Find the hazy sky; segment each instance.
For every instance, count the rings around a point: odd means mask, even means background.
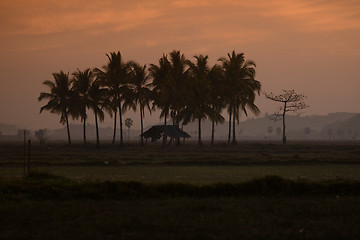
[[[232,50],[245,53],[246,58],[256,61],[257,67],[257,79],[261,81],[264,91],[279,92],[283,89],[294,89],[305,94],[310,107],[303,114],[326,114],[330,112],[360,112],[360,66],[360,0],[280,0],[274,1],[262,0],[252,1],[230,0],[180,0],[176,1],[162,0],[136,0],[130,1],[108,0],[95,1],[89,0],[0,0],[0,69],[1,73],[0,102],[0,122],[16,124],[32,129],[62,127],[59,123],[59,116],[48,113],[39,114],[39,109],[45,102],[38,103],[37,98],[41,91],[49,91],[41,82],[52,79],[52,73],[62,70],[71,73],[77,69],[100,67],[106,63],[106,53],[120,50],[125,60],[135,60],[142,64],[156,63],[163,53],[167,53],[173,50],[180,50],[190,59],[196,54],[208,54],[212,64]],[[256,102],[263,113],[275,111],[276,105],[260,96]],[[153,117],[146,116],[145,123],[160,121],[156,113]],[[125,117],[132,117],[137,125],[138,117],[126,112]],[[111,121],[108,116],[103,126],[111,126]]]

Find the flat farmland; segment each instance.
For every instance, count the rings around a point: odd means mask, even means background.
[[[57,143],[44,145],[32,144],[30,151],[31,170],[45,171],[57,175],[79,180],[104,180],[154,182],[177,182],[199,184],[208,184],[218,182],[241,182],[268,175],[275,175],[291,179],[298,179],[321,180],[338,178],[360,180],[360,143],[356,142],[295,142],[284,145],[279,143],[257,142],[242,142],[236,145],[218,144],[214,146],[205,145],[200,147],[191,144],[163,147],[157,144],[151,144],[141,147],[136,144],[127,144],[123,146],[106,144],[97,149],[91,144],[87,145],[77,144],[69,145]],[[23,145],[19,143],[0,143],[0,176],[7,178],[18,178],[23,176],[24,157],[28,161],[28,148],[25,155]]]

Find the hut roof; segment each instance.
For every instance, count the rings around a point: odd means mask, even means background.
[[[154,141],[161,138],[164,134],[172,138],[190,138],[191,136],[187,133],[179,128],[179,127],[171,125],[156,125],[154,126],[153,126],[142,134],[143,137],[146,138],[151,138],[153,142]]]

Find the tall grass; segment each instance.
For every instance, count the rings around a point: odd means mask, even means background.
[[[199,186],[191,184],[177,183],[144,183],[132,181],[94,181],[78,182],[44,172],[40,172],[34,171],[28,177],[22,180],[2,180],[0,183],[1,200],[11,199],[14,200],[18,199],[57,200],[80,199],[108,200],[133,199],[158,198],[195,197],[201,198],[214,197],[229,197],[256,196],[343,196],[360,196],[360,182],[347,180],[337,179],[316,182],[305,180],[292,180],[286,179],[276,176],[268,176],[241,183],[218,183]]]

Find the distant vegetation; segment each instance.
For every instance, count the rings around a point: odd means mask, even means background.
[[[152,111],[159,109],[166,126],[169,118],[172,124],[180,127],[192,121],[198,121],[198,144],[202,146],[201,121],[207,118],[212,121],[212,134],[211,143],[214,144],[214,123],[223,122],[225,118],[221,115],[222,109],[227,109],[229,116],[229,127],[228,140],[229,144],[232,135],[232,143],[236,143],[235,121],[239,122],[240,113],[244,112],[246,116],[248,109],[256,114],[260,112],[254,102],[256,94],[260,94],[261,84],[255,78],[255,63],[251,61],[246,61],[243,53],[238,54],[234,51],[226,57],[219,59],[220,64],[208,66],[208,56],[199,55],[194,57],[194,61],[189,60],[179,51],[172,51],[167,55],[163,55],[159,60],[158,64],[150,64],[150,67],[140,65],[134,61],[125,61],[119,52],[107,53],[108,63],[101,68],[89,69],[82,71],[78,70],[71,75],[62,71],[53,74],[54,81],[47,80],[42,83],[50,88],[50,92],[41,92],[38,101],[47,100],[47,104],[40,108],[40,112],[46,110],[60,115],[60,122],[67,125],[68,143],[72,143],[69,126],[69,117],[83,121],[83,140],[86,144],[86,121],[88,117],[88,108],[94,113],[96,129],[97,147],[100,143],[99,138],[98,121],[103,121],[106,113],[114,117],[113,138],[113,144],[116,138],[117,114],[120,120],[120,143],[123,144],[123,112],[129,109],[139,110],[141,122],[141,135],[143,131],[143,121],[145,109]],[[167,144],[166,135],[162,143]],[[144,140],[141,136],[141,145]]]
[[[309,140],[350,141],[359,140],[360,136],[360,114],[354,113],[330,113],[326,115],[304,115],[300,114],[287,116],[287,137],[291,140]],[[237,138],[242,141],[247,140],[256,140],[281,141],[282,132],[281,128],[282,122],[270,120],[265,113],[265,116],[256,118],[249,118],[236,125]],[[0,124],[0,131],[3,133],[0,136],[0,141],[19,141],[23,140],[23,129],[14,125]],[[46,134],[47,142],[60,141],[67,138],[66,128],[48,129]],[[216,125],[216,138],[218,142],[223,142],[227,141],[228,121]],[[202,120],[202,139],[207,142],[211,141],[211,134],[212,122],[208,119]],[[72,124],[70,126],[72,139],[78,141],[83,139],[83,124]],[[99,128],[100,136],[100,140],[110,142],[113,136],[113,127],[106,126]],[[184,130],[194,137],[190,141],[196,141],[198,125],[196,122],[191,122],[184,127]],[[96,140],[96,129],[94,124],[87,123],[86,131],[88,139],[92,141]],[[140,130],[138,126],[133,125],[130,130],[130,142],[138,141]],[[35,131],[30,131],[28,137],[35,138]],[[124,131],[125,138],[128,142],[128,131]],[[151,126],[144,124],[145,131]],[[267,128],[272,127],[273,130],[270,134]],[[307,127],[311,132],[306,133]]]

